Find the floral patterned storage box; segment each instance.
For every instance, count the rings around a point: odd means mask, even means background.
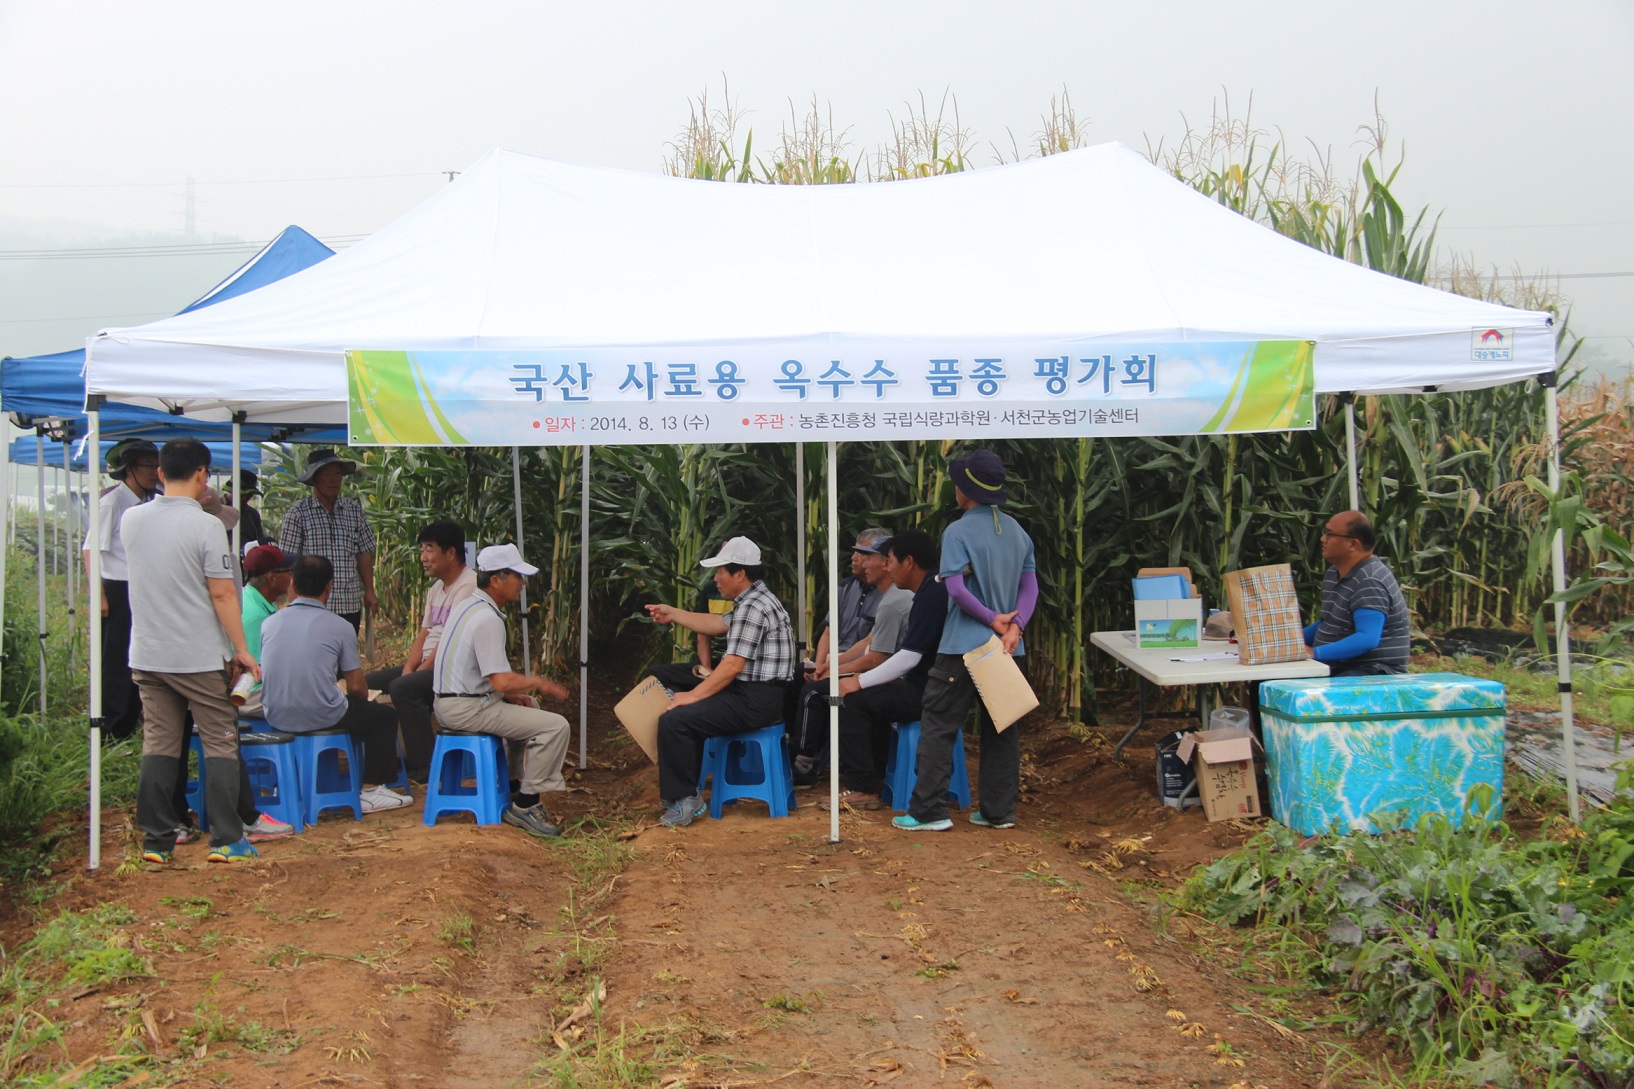
[[[1502,816],[1505,692],[1498,682],[1448,673],[1271,681],[1261,685],[1260,700],[1272,817],[1305,836],[1348,830],[1377,831],[1370,814],[1394,812],[1408,828],[1426,813],[1444,813],[1453,824],[1461,823],[1468,802],[1485,800],[1484,813],[1495,820]]]

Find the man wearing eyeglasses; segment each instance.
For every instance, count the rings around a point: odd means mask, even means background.
[[[1406,673],[1410,649],[1410,618],[1399,583],[1388,567],[1374,553],[1376,538],[1371,522],[1360,512],[1346,511],[1330,517],[1321,536],[1322,557],[1330,564],[1323,582],[1321,619],[1304,628],[1304,640],[1317,660],[1328,665],[1332,676],[1362,676]]]

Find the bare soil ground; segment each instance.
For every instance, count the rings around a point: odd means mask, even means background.
[[[204,844],[180,848],[175,865],[153,873],[121,862],[137,849],[129,813],[110,814],[99,872],[67,857],[48,914],[104,901],[128,904],[139,920],[121,930],[152,961],[152,977],[60,993],[52,1018],[69,1031],[50,1061],[94,1064],[120,1047],[147,1047],[166,1064],[123,1083],[242,1087],[383,1086],[456,1088],[522,1085],[1265,1086],[1323,1086],[1326,1043],[1356,1046],[1338,1035],[1290,1031],[1251,1012],[1260,996],[1215,952],[1204,924],[1155,911],[1153,893],[1242,842],[1254,827],[1159,806],[1148,738],[1114,765],[1105,736],[1079,740],[1052,726],[1025,721],[1024,797],[1016,830],[980,830],[959,816],[950,834],[898,833],[885,812],[844,814],[841,843],[831,843],[815,790],[787,820],[746,802],[680,831],[656,827],[656,774],[611,719],[611,690],[592,698],[592,764],[550,808],[574,827],[560,842],[538,842],[509,827],[480,828],[456,818],[425,828],[415,807],[354,822],[334,815],[299,837],[263,845],[258,863],[207,867]],[[21,916],[0,925],[0,944],[14,949],[31,924]]]

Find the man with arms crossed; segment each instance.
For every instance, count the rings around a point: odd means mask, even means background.
[[[138,793],[138,822],[143,832],[144,862],[169,863],[182,819],[173,801],[182,768],[187,712],[191,711],[204,753],[205,803],[213,846],[208,861],[228,863],[255,858],[258,850],[246,839],[238,810],[242,766],[239,755],[236,709],[229,700],[230,677],[223,663],[259,676],[259,669],[245,642],[230,546],[221,521],[205,512],[198,499],[207,486],[210,451],[194,438],[169,441],[159,453],[159,469],[167,494],[125,513],[121,527],[129,571],[132,612],[130,662],[141,697],[145,721]]]
[[[979,806],[969,814],[972,823],[982,827],[1013,828],[1019,796],[1020,747],[1018,727],[997,732],[981,702],[962,656],[997,633],[1007,654],[1023,654],[1022,633],[1038,600],[1033,542],[1015,519],[997,509],[1007,499],[1003,461],[990,451],[979,449],[950,463],[949,470],[961,516],[944,531],[941,544],[940,572],[950,600],[945,626],[924,692],[917,782],[908,813],[893,819],[894,826],[908,831],[945,831],[952,827],[946,798],[951,776],[952,747],[973,703],[978,706],[980,749]]]
[[[514,543],[484,547],[477,557],[476,591],[450,611],[433,668],[436,714],[443,733],[490,734],[508,741],[508,765],[520,783],[501,819],[536,837],[552,837],[561,834],[539,797],[544,793],[567,790],[562,768],[569,741],[569,722],[561,715],[536,707],[534,693],[562,701],[570,698],[566,688],[551,680],[512,670],[507,656],[504,612],[520,598],[529,577],[538,573],[538,568],[525,562]]]

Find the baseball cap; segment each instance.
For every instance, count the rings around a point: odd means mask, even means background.
[[[290,569],[294,562],[294,557],[288,556],[279,547],[272,545],[260,545],[250,548],[244,557],[243,569],[247,577],[255,578],[277,571]]]
[[[518,548],[515,544],[506,543],[483,548],[477,555],[477,569],[481,572],[496,572],[502,570],[511,570],[526,576],[538,575],[538,568],[525,562]]]
[[[729,539],[725,542],[719,554],[714,557],[700,561],[700,566],[711,568],[729,564],[744,566],[758,566],[762,564],[761,552],[758,546],[747,537],[740,536]]]

